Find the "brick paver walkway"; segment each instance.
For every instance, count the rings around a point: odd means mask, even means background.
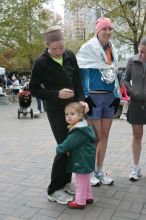
[[[131,161],[132,157],[131,152],[131,127],[126,121],[114,120],[110,134],[108,149],[106,156],[104,167],[116,182],[113,186],[103,186],[93,188],[95,201],[93,205],[89,205],[83,210],[71,210],[65,205],[61,205],[54,202],[49,202],[47,199],[46,189],[49,183],[52,162],[55,154],[55,147],[56,145],[45,113],[41,114],[41,117],[32,119],[29,116],[22,119],[17,119],[18,102],[10,105],[1,105],[0,108],[0,220],[146,220],[146,136],[143,140],[143,147],[141,159],[141,164],[143,176],[140,181],[132,183],[128,179],[129,172],[131,171]],[[33,101],[32,107],[36,103]]]

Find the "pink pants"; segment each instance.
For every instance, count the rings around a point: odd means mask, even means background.
[[[80,205],[86,205],[86,200],[89,199],[93,199],[92,190],[92,188],[90,182],[90,173],[88,174],[76,174],[75,178],[76,184],[76,191],[75,202]]]

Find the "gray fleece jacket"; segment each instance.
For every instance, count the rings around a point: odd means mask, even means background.
[[[130,102],[133,103],[134,103],[139,106],[146,106],[146,70],[145,66],[143,62],[139,60],[139,58],[138,54],[129,59],[126,70],[125,78],[124,79],[124,83],[130,96]]]

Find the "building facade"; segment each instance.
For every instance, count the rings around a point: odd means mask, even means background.
[[[86,6],[83,7],[77,11],[73,12],[70,11],[67,3],[66,2],[64,9],[64,26],[66,37],[73,40],[82,40],[85,42],[88,38],[90,34],[94,33],[95,29],[95,24],[97,16],[96,14],[97,14],[95,9],[90,9]]]

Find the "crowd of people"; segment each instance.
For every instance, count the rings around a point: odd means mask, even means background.
[[[25,87],[29,80],[30,76],[27,77],[23,75],[22,77],[18,77],[14,74],[10,76],[4,75],[3,74],[0,78],[0,84],[4,92],[5,91],[8,89],[11,89],[11,92],[15,94],[16,96],[19,92],[20,91]]]
[[[6,103],[9,103],[13,102],[18,101],[18,96],[19,92],[21,92],[26,86],[28,82],[28,78],[25,76],[20,77],[16,77],[15,74],[9,76],[8,77],[6,73],[0,76],[0,96],[5,96],[7,99],[7,96],[12,96],[12,98],[10,98],[10,102],[9,101]]]
[[[30,75],[26,76],[25,75],[21,76],[18,76],[18,77],[14,74],[8,77],[7,75],[2,75],[0,78],[0,96],[4,96],[11,95],[11,94],[15,96],[20,95],[18,94],[24,90],[29,90],[29,87]],[[39,113],[45,112],[45,101],[36,97],[36,108]]]
[[[133,133],[132,141],[133,163],[133,169],[129,176],[129,180],[134,181],[140,180],[141,172],[139,163],[142,145],[143,127],[146,121],[146,37],[143,37],[139,44],[139,50],[138,54],[129,59],[124,75],[118,79],[117,70],[118,55],[117,50],[111,41],[113,29],[113,24],[109,18],[101,17],[96,21],[95,30],[95,34],[90,40],[83,44],[76,55],[69,49],[65,48],[64,34],[61,28],[57,26],[51,27],[45,31],[43,35],[46,47],[43,53],[34,61],[29,84],[29,88],[32,94],[38,101],[38,106],[41,112],[40,103],[42,99],[45,104],[45,110],[55,139],[57,144],[55,157],[53,162],[51,174],[51,180],[47,189],[48,201],[55,201],[61,204],[67,204],[69,208],[77,209],[81,209],[85,208],[86,204],[94,202],[92,190],[92,186],[99,186],[100,184],[111,185],[115,182],[103,169],[108,143],[109,135],[113,119],[119,105],[123,107],[120,119],[126,120],[131,124]],[[72,183],[72,173],[75,173],[75,184]],[[14,76],[13,83],[17,80]],[[16,90],[18,85],[16,82]]]
[[[3,74],[5,75],[2,75],[0,79],[0,83],[3,85],[3,88],[7,88],[8,86],[8,88],[12,86],[14,84],[15,86],[15,82],[17,85],[18,86],[24,86],[25,84],[28,80],[29,77],[30,79],[30,76],[24,76],[26,75],[20,76],[17,77],[15,74],[13,74],[9,76],[6,75],[8,74]],[[17,84],[16,82],[14,81],[17,81]]]

